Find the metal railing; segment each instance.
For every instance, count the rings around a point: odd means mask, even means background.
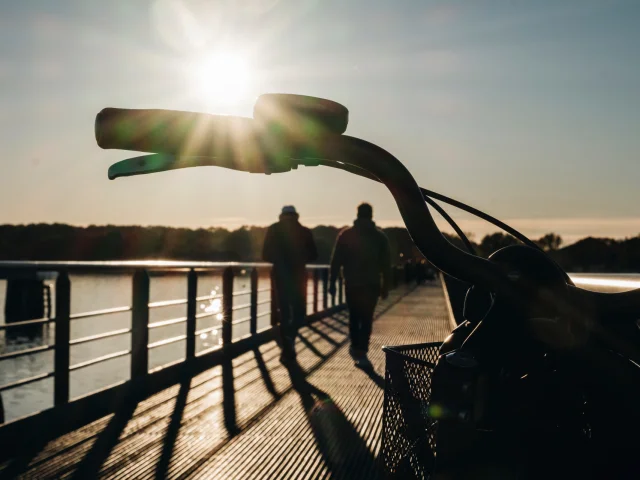
[[[52,343],[0,354],[0,369],[7,360],[53,351],[53,362],[51,370],[0,385],[1,393],[53,377],[53,411],[74,402],[70,397],[70,373],[82,369],[122,357],[130,357],[129,384],[143,384],[159,370],[167,370],[171,368],[149,369],[149,352],[157,348],[185,342],[185,357],[169,367],[199,363],[194,369],[201,372],[207,364],[211,366],[273,338],[273,326],[278,322],[273,284],[270,278],[270,263],[144,262],[0,262],[0,273],[5,278],[11,278],[12,273],[21,274],[43,272],[55,273],[53,317],[0,324],[0,332],[27,325],[53,325],[54,333]],[[132,304],[71,314],[72,283],[69,275],[115,273],[131,275]],[[338,297],[329,300],[328,287],[329,271],[326,265],[308,266],[308,287],[312,293],[307,298],[312,316],[328,315],[343,307],[343,290],[341,278]],[[127,312],[131,314],[130,326],[71,339],[71,327],[74,321],[97,318],[102,319]],[[150,286],[152,277],[178,274],[186,277],[187,297],[150,302]],[[130,334],[130,347],[70,364],[71,348],[79,345],[92,344]],[[209,295],[198,296],[198,282],[202,275],[220,274],[222,282],[221,293],[213,292]],[[150,322],[150,312],[157,309],[184,306],[186,315]],[[172,325],[184,325],[184,330],[178,335],[151,342],[149,338],[150,331]],[[196,338],[214,331],[220,331],[219,344],[196,353]],[[234,279],[239,271],[247,272],[251,283],[248,289],[234,291]],[[215,300],[220,302],[220,310],[198,312],[197,303]],[[198,320],[216,315],[219,325],[197,329]],[[234,336],[234,329],[248,323],[248,334],[238,337]],[[259,329],[259,318],[271,316],[270,324]],[[260,278],[270,280],[270,286],[259,288]],[[249,301],[235,305],[234,299],[249,296]],[[234,320],[234,312],[244,312],[248,314]],[[98,393],[110,390],[108,386]]]

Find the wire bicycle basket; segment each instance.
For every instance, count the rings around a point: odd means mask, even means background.
[[[382,347],[386,357],[385,385],[383,415],[382,444],[379,458],[381,469],[387,478],[410,479],[429,479],[434,469],[435,461],[436,434],[437,422],[428,415],[431,393],[432,376],[441,343],[426,343],[422,344]]]

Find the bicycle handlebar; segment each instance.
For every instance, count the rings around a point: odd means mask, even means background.
[[[468,254],[450,243],[441,233],[424,201],[419,187],[410,173],[398,159],[378,146],[354,137],[325,132],[304,138],[273,131],[267,126],[248,118],[156,110],[104,109],[96,119],[96,138],[100,147],[147,151],[161,154],[134,158],[116,164],[110,169],[109,178],[204,165],[215,166],[250,172],[267,173],[288,171],[300,164],[338,166],[342,164],[362,169],[386,185],[394,197],[406,226],[417,247],[433,265],[454,277],[474,283],[495,285],[502,275],[494,264],[485,259]],[[171,155],[181,155],[178,160]]]
[[[422,253],[436,268],[458,279],[477,285],[481,285],[498,294],[513,295],[514,290],[504,271],[491,261],[465,252],[449,242],[440,232],[423,198],[423,193],[413,177],[403,164],[387,151],[371,143],[357,138],[325,131],[309,135],[302,131],[282,131],[271,125],[248,118],[162,110],[136,110],[107,108],[98,114],[95,125],[96,139],[100,147],[157,153],[117,162],[109,170],[109,178],[149,173],[198,166],[214,166],[255,173],[279,173],[295,169],[299,165],[313,166],[324,165],[342,169],[382,182],[394,197],[411,238]],[[629,313],[640,301],[640,291],[609,294],[581,291],[585,297],[604,313]]]

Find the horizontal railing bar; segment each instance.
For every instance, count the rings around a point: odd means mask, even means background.
[[[232,325],[235,325],[245,323],[250,321],[251,319],[251,317],[246,317],[232,321]]]
[[[214,327],[209,327],[199,330],[195,332],[195,335],[198,336],[204,333],[208,333],[215,330],[218,330],[222,327],[220,326],[212,326]]]
[[[41,324],[43,325],[54,321],[54,319],[48,318],[42,318],[38,319],[7,323],[7,324],[0,325],[0,330],[8,329],[13,327],[17,327],[31,325],[37,325]]]
[[[145,269],[161,271],[179,268],[188,269],[218,269],[228,267],[248,268],[249,267],[270,267],[271,263],[261,262],[195,262],[152,260],[146,260],[142,261],[4,261],[0,262],[0,268],[4,269],[25,270],[31,270],[35,269],[48,271],[65,270],[71,272],[76,271],[125,269],[131,271],[139,269]]]
[[[90,360],[73,365],[69,367],[69,371],[72,371],[87,367],[92,365],[113,359],[128,355],[131,353],[131,350],[124,350],[105,355]]]
[[[205,355],[214,351],[217,350],[221,349],[221,345],[216,345],[196,353],[196,356],[200,356]]]
[[[126,329],[121,329],[84,337],[79,338],[70,340],[69,344],[73,346],[74,345],[82,344],[94,341],[96,341],[116,336],[131,333],[131,328],[124,328]]]
[[[124,306],[122,307],[117,307],[98,310],[86,312],[72,314],[68,317],[72,320],[87,318],[96,316],[120,313],[131,311],[131,306]]]
[[[174,299],[176,300],[171,300],[152,302],[148,304],[148,308],[152,309],[153,308],[167,307],[168,306],[182,305],[187,303],[187,299]]]
[[[181,341],[187,339],[186,335],[181,335],[173,337],[166,339],[165,339],[148,344],[146,348],[151,349],[167,345]]]
[[[271,312],[270,311],[267,311],[257,314],[256,318],[260,318],[267,315],[271,314]]]
[[[267,325],[257,330],[255,335],[260,335],[260,334],[265,332],[273,328],[273,326],[269,325]]]
[[[244,291],[233,292],[232,296],[237,297],[237,296],[250,295],[251,293],[251,291],[249,290],[242,290]]]
[[[270,268],[273,264],[261,262],[242,263],[238,262],[192,262],[170,261],[95,261],[89,262],[73,261],[3,261],[0,264],[0,276],[9,276],[16,272],[25,272],[29,273],[40,272],[56,272],[65,271],[71,274],[92,273],[102,272],[109,273],[125,273],[130,274],[143,269],[147,270],[150,274],[155,275],[185,273],[192,269],[203,272],[214,271],[219,271],[227,267],[247,269],[254,268]],[[328,269],[329,265],[307,265],[307,270]]]
[[[40,346],[8,353],[0,354],[0,361],[9,359],[16,358],[27,355],[40,353],[55,349],[54,345],[43,345],[45,346]]]
[[[54,371],[41,374],[37,375],[24,379],[16,381],[0,386],[0,392],[11,389],[16,388],[33,383],[37,381],[52,377],[54,375]]]
[[[160,365],[150,369],[148,373],[151,374],[170,367],[185,362],[186,358],[182,356],[182,358],[177,359],[166,364]]]
[[[150,329],[162,327],[176,324],[183,323],[187,321],[187,317],[179,317],[177,318],[160,321],[154,322],[149,324],[148,327]]]
[[[222,294],[216,294],[214,295],[209,295],[196,297],[196,301],[199,301],[210,300],[218,298],[222,298]]]
[[[256,302],[257,307],[258,306],[266,304],[271,303],[271,298],[263,300],[262,301]]]
[[[222,312],[202,312],[204,313],[200,313],[196,314],[196,319],[204,318],[212,316],[214,316],[221,313]]]
[[[236,311],[246,309],[251,307],[251,305],[249,302],[248,304],[244,304],[235,306],[232,308],[232,311]]]
[[[271,287],[263,287],[265,288],[257,289],[257,293],[268,292],[266,291],[271,291]]]

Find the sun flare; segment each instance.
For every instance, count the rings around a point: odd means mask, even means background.
[[[203,57],[194,62],[189,72],[189,77],[192,84],[193,93],[205,101],[220,103],[235,103],[247,94],[250,81],[250,69],[246,60],[239,55],[229,52],[223,52]]]

